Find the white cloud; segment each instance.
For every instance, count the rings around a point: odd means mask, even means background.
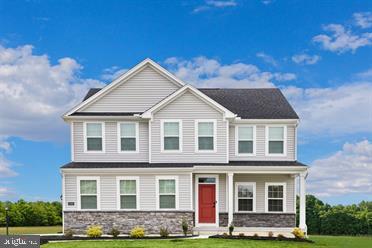
[[[292,61],[298,64],[302,64],[311,65],[315,64],[322,58],[318,55],[310,55],[303,53],[301,54],[297,54],[292,56]]]
[[[124,68],[120,68],[117,66],[112,66],[112,67],[104,69],[104,70],[101,76],[102,80],[108,81],[110,82],[117,78],[121,75],[128,71],[128,69]]]
[[[354,13],[353,16],[355,20],[355,24],[363,29],[372,27],[372,12],[360,12],[358,13]]]
[[[356,76],[362,79],[368,80],[372,80],[372,68],[369,69],[363,72],[357,73]]]
[[[307,89],[295,87],[294,86],[283,88],[283,92],[299,114],[301,119],[300,129],[309,134],[318,134],[341,135],[362,132],[371,132],[372,122],[372,82],[357,82],[359,83],[347,84],[338,87],[326,88],[309,88]]]
[[[217,8],[218,9],[224,8],[237,6],[237,2],[234,0],[206,0],[203,5],[194,8],[193,13],[196,13],[208,10]]]
[[[237,63],[222,65],[215,59],[211,59],[204,57],[197,57],[190,60],[184,60],[173,57],[165,60],[165,63],[170,71],[171,71],[178,77],[184,80],[185,82],[193,84],[198,87],[231,87],[235,88],[240,87],[275,87],[274,82],[277,81],[289,81],[296,78],[295,74],[289,73],[282,73],[276,72],[276,73],[261,71],[256,65],[241,63]]]
[[[343,25],[337,24],[330,24],[323,27],[324,30],[331,33],[330,35],[322,34],[313,37],[313,42],[320,43],[323,49],[328,50],[333,52],[342,53],[350,51],[354,53],[358,48],[371,45],[372,43],[372,33],[352,34],[351,30],[347,30]]]
[[[67,126],[60,117],[67,110],[79,102],[91,87],[102,87],[104,84],[96,80],[80,78],[79,76],[82,66],[73,59],[67,57],[59,59],[57,64],[52,64],[46,55],[37,55],[33,54],[32,46],[27,45],[14,48],[6,48],[0,45],[0,120],[0,137],[7,136],[5,137],[16,136],[31,140],[55,140],[66,139],[67,135]]]
[[[365,193],[372,194],[372,144],[367,140],[365,140],[354,144],[346,143],[341,150],[326,158],[315,160],[309,170],[308,187],[310,192],[323,197],[347,194],[350,193]]]
[[[276,60],[271,56],[263,52],[260,52],[256,54],[257,57],[262,59],[263,61],[276,67],[277,65],[278,67],[278,64]]]
[[[12,192],[9,188],[5,187],[0,187],[0,197],[3,197],[8,196],[12,194]]]
[[[11,169],[11,163],[7,160],[4,157],[0,152],[0,178],[13,177],[19,175],[16,172]]]

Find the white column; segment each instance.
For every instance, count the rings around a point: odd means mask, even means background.
[[[233,173],[228,173],[228,225],[230,226],[233,222],[233,204],[234,200],[233,193]]]
[[[300,184],[300,208],[299,213],[300,211],[299,223],[299,227],[306,233],[307,233],[306,216],[306,173],[301,173],[299,178]]]

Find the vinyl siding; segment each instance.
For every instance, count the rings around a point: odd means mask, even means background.
[[[191,93],[187,92],[154,114],[154,119],[151,125],[152,152],[151,157],[151,163],[170,163],[174,162],[185,163],[201,162],[210,163],[225,163],[227,160],[227,151],[226,142],[227,136],[226,123],[223,119],[222,113],[218,111]],[[216,119],[217,132],[216,143],[217,151],[208,153],[195,153],[195,119]],[[183,133],[182,152],[177,153],[161,152],[161,119],[178,119],[182,120],[182,129]]]
[[[107,175],[99,175],[89,174],[89,176],[100,176],[100,203],[102,211],[117,210],[117,185],[116,176],[139,176],[139,198],[140,210],[151,211],[156,210],[156,176],[162,176],[160,175],[139,175],[129,174]],[[179,203],[179,210],[190,210],[191,204],[191,180],[189,172],[188,174],[176,174],[178,177],[178,187],[179,195],[178,199]],[[65,210],[77,210],[77,199],[78,195],[77,188],[77,177],[74,175],[65,174],[65,187],[64,192]],[[66,202],[75,202],[75,207],[68,207]]]
[[[143,112],[158,102],[178,89],[179,87],[168,79],[163,76],[150,66],[148,66],[128,80],[93,103],[77,112]]]
[[[226,201],[227,194],[226,193],[226,174],[219,174],[219,211],[222,212],[227,212]]]
[[[139,122],[139,153],[122,153],[118,152],[118,136],[117,121],[106,121],[105,124],[105,153],[84,153],[84,122],[74,122],[73,124],[74,160],[76,162],[148,162],[148,146],[149,148],[148,139],[148,122]]]
[[[232,161],[244,161],[251,160],[255,161],[260,160],[272,160],[276,161],[289,160],[295,160],[295,136],[296,134],[294,125],[287,125],[287,152],[286,156],[265,156],[266,146],[266,141],[265,143],[266,136],[265,132],[266,132],[266,124],[260,124],[256,126],[256,156],[238,156],[234,153],[236,153],[235,139],[236,139],[235,134],[235,125],[229,125],[229,159]]]

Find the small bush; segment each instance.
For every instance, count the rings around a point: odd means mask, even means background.
[[[274,235],[275,234],[271,231],[269,232],[268,233],[268,237],[273,237]]]
[[[256,232],[253,236],[253,237],[258,238],[259,236]]]
[[[119,236],[120,232],[119,230],[113,227],[108,234],[114,236],[112,237],[117,238]]]
[[[234,226],[231,224],[229,227],[229,235],[232,236],[234,230]]]
[[[102,236],[102,227],[100,226],[90,226],[86,231],[87,236],[93,238],[97,238]]]
[[[223,237],[226,238],[230,236],[226,233],[223,233]]]
[[[146,235],[145,234],[144,228],[138,227],[134,227],[130,232],[130,237],[133,238],[142,238]]]
[[[246,235],[243,233],[239,233],[239,237],[244,237]]]
[[[160,236],[164,238],[166,238],[170,235],[169,234],[168,228],[165,228],[161,227],[160,230]]]
[[[277,237],[278,240],[284,240],[285,238],[285,236],[281,234],[278,234]]]
[[[188,223],[186,219],[182,219],[182,223],[181,226],[182,224],[182,229],[184,236],[187,236],[188,231],[189,227]]]
[[[301,229],[296,227],[296,229],[295,227],[291,233],[295,236],[295,237],[299,239],[303,239],[305,238],[305,234],[304,233]]]
[[[74,231],[71,229],[66,229],[64,232],[64,236],[67,238],[72,238],[74,234]]]

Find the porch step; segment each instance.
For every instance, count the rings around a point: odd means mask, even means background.
[[[256,234],[263,237],[268,236],[269,236],[269,232],[272,232],[274,236],[278,236],[280,234],[286,237],[294,237],[292,233],[292,228],[268,228],[256,227],[258,228],[252,227],[235,227],[234,230],[234,235],[239,235],[237,234],[243,233],[247,236],[252,236]],[[208,236],[220,234],[221,235],[224,233],[228,233],[228,228],[226,227],[194,227],[194,234],[199,235],[210,235]]]

